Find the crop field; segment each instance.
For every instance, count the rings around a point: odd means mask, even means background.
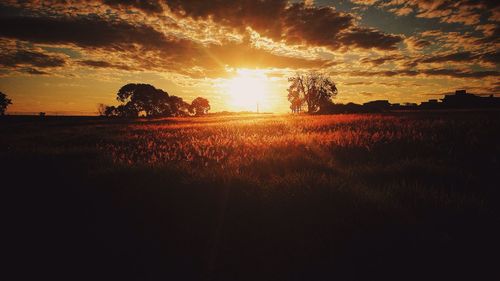
[[[371,280],[380,278],[406,280],[468,278],[477,280],[493,271],[498,247],[500,160],[500,112],[430,112],[313,116],[272,115],[268,114],[132,120],[68,117],[7,117],[0,120],[0,158],[3,190],[8,214],[6,231],[10,242],[7,248],[10,259],[26,267],[14,269],[20,277],[44,274],[76,280],[333,280]]]

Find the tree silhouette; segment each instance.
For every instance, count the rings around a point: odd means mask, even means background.
[[[290,107],[292,111],[292,113],[301,113],[304,102],[303,98],[301,96],[297,82],[297,80],[291,80],[294,78],[289,78],[289,81],[293,84],[287,89],[288,93],[288,99],[291,104]]]
[[[120,117],[138,117],[139,113],[137,107],[130,103],[126,103],[128,104],[123,104],[116,107],[116,115]]]
[[[207,114],[210,109],[210,105],[208,100],[204,98],[200,97],[198,97],[192,101],[190,108],[190,112],[197,116],[199,116]]]
[[[156,89],[154,86],[147,84],[134,84],[130,83],[120,88],[117,94],[117,100],[127,106],[121,107],[119,111],[130,111],[127,113],[123,112],[122,116],[124,115],[131,117],[137,113],[137,115],[142,111],[148,117],[164,115],[170,115],[170,108],[168,108],[168,104],[169,94],[160,89]]]
[[[97,105],[97,112],[99,115],[100,116],[106,116],[106,111],[108,107],[104,104],[101,103]]]
[[[166,92],[151,85],[147,84],[138,84],[130,83],[120,88],[117,94],[117,100],[123,103],[117,107],[113,106],[107,106],[103,112],[105,116],[132,117],[138,117],[140,113],[144,113],[148,117],[173,116],[181,116],[188,115],[190,105],[181,98],[176,96],[171,96]]]
[[[185,116],[189,115],[189,110],[190,106],[188,103],[184,102],[182,98],[175,96],[171,95],[169,99],[168,104],[170,108],[171,112],[170,116]]]
[[[288,81],[291,83],[288,89],[288,100],[290,100],[292,112],[296,113],[301,111],[304,104],[307,106],[307,113],[313,113],[318,112],[322,106],[325,106],[331,103],[331,99],[337,95],[338,91],[334,82],[327,76],[323,74],[315,72],[310,72],[306,74],[297,73],[295,76],[289,78]]]
[[[109,117],[114,116],[118,116],[116,107],[114,106],[106,106],[104,113],[104,116]]]
[[[7,95],[1,92],[0,93],[0,115],[4,115],[7,108],[11,103],[12,105],[11,99],[7,98]]]

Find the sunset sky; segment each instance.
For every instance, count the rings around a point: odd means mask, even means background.
[[[0,90],[14,101],[7,113],[40,112],[67,114],[96,114],[97,103],[116,104],[116,91],[126,83],[149,83],[189,102],[198,96],[209,98],[213,111],[255,110],[254,101],[258,99],[262,111],[286,112],[290,109],[286,97],[287,77],[298,71],[318,70],[331,75],[340,92],[335,102],[363,102],[379,99],[387,99],[392,102],[421,102],[461,88],[477,94],[500,94],[499,65],[499,36],[500,6],[497,1],[482,0],[424,0],[347,0],[343,1],[227,0],[202,1],[194,0],[166,0],[8,1],[0,3]]]

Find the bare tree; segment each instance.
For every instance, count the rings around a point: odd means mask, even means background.
[[[287,90],[288,92],[288,99],[291,104],[290,107],[292,111],[292,113],[300,113],[304,104],[304,100],[301,94],[303,91],[303,83],[300,82],[303,80],[301,80],[299,75],[298,74],[294,77],[290,77],[288,80],[291,84]]]
[[[330,103],[332,98],[333,98],[337,95],[338,91],[334,82],[327,75],[316,72],[310,72],[306,74],[298,73],[287,80],[291,83],[288,89],[288,100],[290,100],[292,112],[297,113],[301,111],[303,106],[306,105],[308,113],[314,113],[319,111],[321,107]]]

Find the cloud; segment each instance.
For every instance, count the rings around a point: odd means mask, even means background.
[[[42,68],[56,67],[60,67],[65,65],[66,61],[63,57],[59,56],[51,56],[40,52],[24,50],[18,50],[13,52],[9,52],[6,50],[2,50],[2,52],[0,55],[0,65],[7,67],[15,67],[25,65]]]
[[[328,60],[314,59],[307,59],[276,54],[264,49],[254,48],[247,40],[240,42],[232,42],[221,45],[214,44],[208,45],[194,45],[190,48],[176,54],[171,58],[167,59],[161,52],[155,54],[150,58],[146,58],[140,54],[138,60],[144,60],[147,64],[141,66],[147,69],[161,69],[170,68],[182,74],[195,78],[210,77],[214,78],[227,76],[227,68],[270,68],[293,69],[319,68],[327,64]]]
[[[401,9],[405,9],[405,14],[410,8],[417,11],[417,17],[424,18],[438,18],[441,22],[452,23],[461,23],[467,25],[473,25],[478,24],[481,20],[482,15],[489,13],[491,13],[491,19],[495,21],[495,13],[498,9],[499,5],[498,1],[486,0],[406,0],[393,0],[379,5],[383,7],[393,7],[388,10],[400,15]]]
[[[367,77],[378,76],[392,77],[395,76],[415,76],[419,74],[419,72],[411,70],[397,70],[395,71],[355,71],[347,72],[348,75],[353,76]]]
[[[257,46],[249,46],[250,42],[219,41],[203,43],[163,30],[158,26],[154,27],[141,22],[123,20],[118,17],[107,17],[100,15],[63,16],[55,14],[47,17],[43,12],[27,16],[30,12],[0,16],[0,37],[23,41],[36,44],[54,45],[81,48],[89,57],[76,63],[80,65],[95,68],[115,68],[125,70],[169,70],[202,75],[217,69],[216,74],[227,67],[275,67],[292,69],[325,66],[325,60],[298,57],[291,55],[278,54],[274,49],[265,50]],[[363,48],[395,49],[394,44],[401,40],[397,36],[385,34],[374,29],[353,27],[353,16],[338,12],[329,7],[317,7],[300,3],[289,4],[285,1],[222,1],[209,6],[204,1],[167,1],[169,7],[181,14],[195,18],[209,17],[215,21],[231,25],[236,28],[244,29],[243,38],[248,36],[247,25],[271,37],[276,36],[282,42],[336,48],[349,46]],[[126,7],[138,7],[152,13],[160,11],[153,2],[146,6],[136,1],[106,1],[109,6],[121,8]],[[268,12],[276,11],[281,20],[276,20],[276,14]],[[234,12],[229,12],[228,8],[235,8]],[[127,64],[116,63],[127,60]]]
[[[147,13],[160,13],[164,11],[163,7],[160,2],[161,1],[149,0],[102,0],[103,3],[112,7],[119,8],[128,8],[132,7],[143,11]]]
[[[386,77],[401,76],[416,76],[420,75],[429,76],[446,76],[454,78],[477,78],[494,77],[500,75],[500,72],[491,70],[483,71],[470,71],[455,69],[425,69],[423,70],[405,70],[383,71],[354,71],[345,73],[351,76],[367,77],[380,76]]]
[[[137,44],[147,48],[159,48],[169,44],[169,42],[164,34],[147,25],[139,24],[133,24],[118,20],[110,21],[97,17],[85,16],[77,17],[37,17],[18,16],[14,17],[4,17],[0,18],[0,37],[12,38],[36,43],[59,44],[74,44],[83,47],[102,47],[118,49]]]
[[[396,44],[402,40],[400,36],[385,33],[373,28],[356,26],[355,18],[352,14],[338,11],[331,7],[314,5],[303,3],[291,3],[285,0],[262,0],[258,1],[236,0],[205,1],[191,0],[141,1],[102,0],[100,2],[120,11],[97,9],[89,4],[99,0],[80,3],[61,1],[52,3],[57,9],[51,10],[46,6],[34,1],[24,1],[19,5],[24,8],[10,16],[1,16],[0,21],[0,36],[42,43],[57,44],[71,42],[83,47],[111,47],[116,44],[122,47],[126,44],[139,44],[149,47],[156,47],[173,40],[165,38],[164,28],[174,20],[162,15],[166,12],[165,8],[179,18],[189,18],[198,21],[206,21],[237,30],[241,34],[245,34],[249,28],[274,41],[300,45],[328,47],[332,50],[353,47],[368,49],[373,48],[383,50],[394,49]],[[145,12],[144,21],[130,13],[128,9],[137,9]],[[75,9],[82,11],[78,14],[72,13]]]
[[[482,32],[486,37],[494,35],[496,29],[498,29],[497,24],[484,24],[482,25],[477,25],[475,29]]]
[[[115,63],[110,62],[101,60],[80,60],[82,61],[77,61],[77,63],[83,66],[86,66],[94,68],[113,68],[123,70],[133,70],[133,68],[129,66],[123,64]]]
[[[499,44],[500,42],[500,25],[496,24],[495,28],[491,29],[487,31],[486,36],[476,41],[475,43],[479,45],[488,44]],[[498,48],[496,45],[495,48]]]
[[[479,56],[481,61],[494,64],[498,66],[500,63],[500,52],[498,51],[493,51],[491,52],[490,52],[482,54]]]
[[[477,57],[477,56],[473,54],[474,53],[467,51],[463,51],[465,52],[459,52],[447,54],[443,54],[429,57],[418,60],[421,63],[434,63],[453,62],[467,62]]]
[[[352,46],[361,48],[365,49],[374,48],[382,50],[394,50],[397,48],[397,44],[403,40],[402,36],[386,34],[376,30],[372,28],[364,28],[359,27],[351,29],[350,32],[345,33],[340,36],[339,41],[343,43],[343,45],[348,46]]]
[[[359,5],[372,5],[379,1],[377,0],[349,0],[353,3]]]
[[[431,63],[466,63],[468,64],[473,63],[477,63],[481,62],[493,65],[498,65],[500,61],[500,54],[498,51],[494,51],[482,53],[476,53],[468,51],[463,51],[461,52],[455,52],[439,54],[432,56],[423,56],[414,60],[413,62],[414,64]]]
[[[421,72],[429,76],[437,75],[438,76],[448,76],[456,78],[479,78],[492,77],[499,76],[500,72],[496,71],[489,70],[487,71],[467,71],[452,69],[428,69]]]
[[[30,67],[26,68],[22,68],[17,70],[20,72],[35,75],[48,75],[49,73],[47,72],[32,68],[28,68]]]
[[[319,46],[328,46],[336,49],[339,45],[338,36],[341,32],[346,30],[353,25],[353,18],[351,15],[337,12],[332,7],[313,7],[297,4],[290,6],[286,11],[284,22],[284,33],[281,39],[294,43],[304,43]]]
[[[404,59],[404,57],[400,55],[390,55],[388,56],[384,56],[376,58],[373,58],[369,57],[361,59],[361,62],[370,64],[374,66],[378,66],[383,64],[387,62],[395,62]]]
[[[356,81],[354,82],[347,82],[343,83],[343,85],[348,86],[353,86],[366,85],[370,85],[374,84],[374,82],[368,81]]]
[[[431,43],[430,41],[418,38],[411,36],[413,37],[409,37],[404,40],[409,50],[413,52],[420,51],[425,48],[431,45]]]
[[[361,95],[365,96],[369,96],[370,97],[375,95],[375,93],[371,92],[360,92]]]
[[[495,82],[495,84],[494,82],[492,86],[491,84],[491,86],[488,90],[491,92],[497,93],[500,92],[500,82]]]
[[[396,44],[402,40],[399,36],[384,33],[372,28],[357,27],[355,23],[355,17],[349,13],[339,12],[331,7],[320,7],[299,3],[291,4],[283,0],[263,0],[259,1],[229,0],[215,2],[188,0],[168,0],[167,3],[174,13],[183,17],[191,17],[195,19],[210,19],[220,24],[243,30],[249,27],[256,31],[261,35],[279,41],[284,41],[291,44],[302,44],[312,46],[323,46],[335,50],[343,47],[374,48],[383,50],[394,49]]]
[[[268,37],[276,39],[281,37],[282,27],[282,22],[289,2],[285,0],[265,0],[257,1],[235,0],[204,1],[192,0],[166,0],[165,2],[173,13],[181,17],[189,17],[198,20],[205,20],[209,18],[218,24],[229,26],[240,30],[244,30],[249,27]]]
[[[56,55],[44,53],[43,50],[37,48],[23,49],[22,46],[16,47],[9,49],[9,44],[4,41],[0,42],[0,65],[5,71],[1,72],[8,73],[14,72],[35,75],[46,75],[51,73],[55,70],[63,67],[67,65],[67,57],[62,55]]]
[[[178,51],[172,53],[170,49],[162,48],[145,52],[129,50],[125,52],[108,52],[104,50],[86,51],[86,56],[93,59],[78,60],[79,65],[95,68],[112,68],[133,71],[143,71],[174,72],[196,78],[210,77],[211,78],[228,76],[227,70],[233,68],[299,69],[324,67],[330,61],[317,59],[308,59],[285,55],[268,50],[254,47],[248,38],[240,42],[231,42],[223,44],[201,44],[189,41],[181,41],[177,44],[185,44],[178,47]]]
[[[388,11],[392,12],[398,16],[404,16],[408,15],[413,12],[413,9],[405,6],[406,7],[393,8]]]
[[[258,67],[265,68],[290,68],[294,69],[299,68],[305,68],[320,67],[328,63],[328,60],[314,59],[307,59],[296,57],[283,56],[265,51],[265,50],[253,48],[250,44],[245,41],[241,43],[230,43],[222,45],[213,45],[198,51],[205,54],[200,54],[201,57],[205,56],[208,58],[200,60],[209,61],[212,56],[212,61],[216,61],[220,64],[224,64],[235,67],[244,68],[254,68]]]

